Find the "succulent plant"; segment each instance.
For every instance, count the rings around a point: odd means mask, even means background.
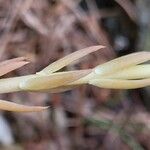
[[[0,79],[0,93],[7,93],[19,91],[30,91],[39,92],[48,91],[53,93],[58,92],[66,91],[83,84],[88,84],[96,86],[103,88],[116,89],[133,89],[138,88],[145,87],[150,85],[150,64],[142,64],[150,60],[150,52],[138,52],[134,53],[114,59],[103,64],[101,64],[92,69],[79,70],[71,71],[63,71],[59,72],[60,69],[72,63],[74,63],[79,59],[91,53],[104,48],[104,46],[98,45],[99,46],[94,46],[79,50],[64,57],[56,61],[45,68],[39,72],[35,74],[17,77],[8,78]],[[32,106],[25,106],[2,100],[0,102],[0,109],[11,111],[29,112],[30,111],[40,111],[48,107]],[[1,63],[0,66],[0,74],[1,76],[28,63],[23,56],[19,58],[12,59]]]

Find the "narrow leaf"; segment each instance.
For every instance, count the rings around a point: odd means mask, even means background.
[[[138,52],[136,53],[131,54],[124,56],[120,57],[105,63],[96,67],[95,68],[94,70],[96,74],[102,75],[101,76],[110,74],[123,69],[128,67],[136,65],[147,61],[150,60],[150,52]]]
[[[110,75],[104,77],[106,78],[121,79],[139,79],[150,78],[150,65],[148,64],[144,64],[146,65],[139,65],[127,68],[128,69],[124,69]]]
[[[23,76],[10,78],[0,79],[0,93],[8,93],[20,91],[22,90],[19,88],[19,84],[24,81],[26,80],[34,77],[38,75],[26,75],[28,76]]]
[[[16,103],[10,102],[4,100],[0,100],[0,110],[12,111],[17,112],[34,112],[41,111],[48,108],[49,107],[34,106],[29,106],[21,105]]]
[[[79,85],[86,84],[90,81],[89,80],[97,78],[99,78],[99,75],[98,75],[93,72],[92,72],[87,75],[73,82],[66,84],[69,85],[73,85],[71,86],[75,85]]]
[[[29,62],[26,61],[24,57],[18,57],[20,58],[16,58],[4,61],[0,63],[0,76],[1,76],[16,69],[21,67],[29,63]]]
[[[97,79],[91,80],[90,79],[89,84],[103,88],[116,89],[133,89],[140,88],[148,86],[150,86],[150,78],[146,79],[138,80],[126,80],[110,79]]]
[[[53,88],[60,87],[58,86],[63,86],[69,83],[77,80],[85,76],[91,72],[91,70],[82,70],[78,71],[74,71],[62,72],[52,74],[48,76],[40,76],[38,75],[32,78],[26,80],[20,83],[19,87],[23,90],[36,91],[45,90],[49,90]]]
[[[100,45],[98,46],[93,46],[79,50],[68,55],[62,58],[57,61],[56,61],[45,68],[41,71],[36,74],[40,74],[43,75],[50,74],[57,71],[62,68],[70,64],[78,59],[79,59],[87,55],[100,49],[104,48],[104,46]]]

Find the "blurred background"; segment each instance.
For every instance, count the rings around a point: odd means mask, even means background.
[[[107,48],[90,55],[82,60],[79,64],[66,67],[65,69],[70,70],[90,68],[122,55],[137,51],[150,50],[150,0],[24,0],[0,0],[0,61],[22,56],[26,56],[31,63],[28,65],[2,77],[9,77],[25,75],[34,73],[38,71],[54,61],[70,53],[83,48],[94,45],[105,45]],[[91,86],[84,86],[70,91],[56,94],[24,92],[7,94],[0,95],[0,99],[5,99],[28,105],[50,105],[51,108],[41,113],[15,113],[0,111],[0,150],[121,150],[150,150],[150,91],[149,87],[135,90],[116,90],[102,89]]]

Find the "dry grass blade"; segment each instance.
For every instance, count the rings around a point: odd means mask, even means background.
[[[106,77],[106,78],[121,79],[139,79],[150,78],[150,65],[148,64],[144,64],[146,65],[139,65],[131,67],[128,68],[112,74],[104,77]]]
[[[62,86],[69,83],[79,79],[85,76],[91,72],[91,70],[82,70],[78,71],[72,71],[56,73],[52,74],[48,76],[38,76],[38,75],[30,79],[28,79],[20,83],[19,87],[23,90],[35,91],[46,90],[50,90],[51,88],[55,88],[61,86]]]
[[[25,24],[26,24],[32,28],[34,29],[41,34],[46,35],[48,34],[48,30],[46,26],[41,22],[39,18],[34,15],[35,14],[30,11],[25,11],[23,12],[22,13],[22,18]]]
[[[48,108],[48,107],[34,106],[27,106],[18,104],[11,102],[9,102],[4,100],[0,100],[0,110],[12,111],[17,112],[34,112],[41,111]]]
[[[121,80],[117,79],[105,79],[101,78],[103,79],[97,79],[91,80],[90,79],[89,84],[103,88],[116,89],[132,89],[141,88],[146,86],[150,86],[150,78],[146,79],[138,80],[123,80],[119,79]]]
[[[122,0],[115,0],[125,11],[131,19],[133,21],[136,23],[137,23],[138,19],[137,12],[136,8],[133,2],[129,0],[124,1]]]
[[[21,57],[17,58],[4,61],[0,63],[0,76],[1,76],[16,69],[21,67],[29,63],[29,62],[26,61],[24,57]]]
[[[78,59],[79,59],[87,55],[100,49],[104,48],[104,46],[100,45],[98,46],[93,46],[86,48],[80,50],[70,54],[62,58],[57,61],[56,61],[45,68],[41,71],[36,74],[38,74],[45,75],[50,74],[56,71],[57,71],[62,68],[70,64]]]
[[[109,74],[114,73],[117,71],[124,69],[128,67],[136,65],[147,61],[150,60],[150,52],[139,52],[131,54],[124,56],[120,57],[115,59],[103,64],[96,67],[95,68],[94,70],[96,74],[103,75],[101,76]]]

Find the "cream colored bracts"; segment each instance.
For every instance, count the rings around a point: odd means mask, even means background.
[[[138,52],[134,53],[114,59],[103,64],[101,64],[92,69],[69,71],[57,72],[62,68],[75,62],[79,59],[91,53],[104,48],[105,47],[100,45],[98,46],[94,46],[79,50],[66,56],[51,64],[36,74],[24,76],[10,78],[0,79],[0,93],[7,93],[19,91],[25,91],[46,92],[50,92],[52,93],[65,91],[84,84],[88,84],[96,86],[101,88],[118,89],[133,89],[138,88],[145,87],[150,85],[150,64],[142,64],[150,60],[150,52]],[[17,104],[10,102],[2,101],[1,99],[0,104],[0,109],[14,111],[21,111],[25,112],[32,111],[39,111],[44,109],[48,107],[25,106]],[[13,70],[28,63],[24,62],[17,67],[10,70]],[[9,71],[5,71],[6,73]]]

